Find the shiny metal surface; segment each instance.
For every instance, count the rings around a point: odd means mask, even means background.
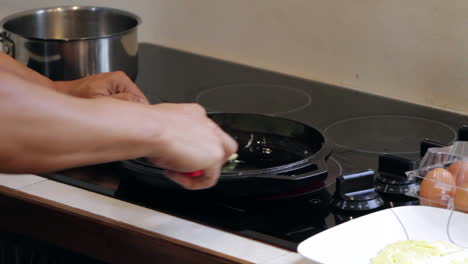
[[[101,7],[69,6],[31,10],[11,15],[0,21],[3,28],[0,39],[3,51],[25,65],[54,80],[71,80],[97,73],[120,70],[125,72],[130,78],[135,79],[138,71],[138,49],[137,30],[140,20],[136,15],[122,10]]]

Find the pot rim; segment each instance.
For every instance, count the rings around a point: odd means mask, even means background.
[[[74,41],[87,40],[107,38],[116,36],[120,36],[129,32],[134,31],[142,23],[142,19],[137,15],[131,12],[124,10],[115,8],[100,6],[78,5],[68,5],[64,6],[55,6],[40,8],[26,10],[11,14],[7,16],[0,20],[0,26],[5,33],[16,35],[25,38],[33,40],[50,41]],[[136,21],[136,25],[132,28],[115,33],[98,36],[75,38],[45,38],[32,36],[21,34],[5,29],[4,25],[11,20],[18,18],[43,12],[56,12],[67,11],[70,10],[105,10],[115,12],[121,15],[129,17]]]

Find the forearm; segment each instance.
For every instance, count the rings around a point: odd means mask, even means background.
[[[46,77],[31,69],[23,65],[14,59],[2,52],[0,52],[0,72],[2,72],[16,76],[26,81],[32,82],[39,85],[52,88],[55,88],[54,82]]]
[[[22,79],[36,84],[42,86],[47,87],[66,94],[70,94],[72,88],[78,86],[82,81],[82,79],[75,80],[71,81],[53,81],[45,76],[23,65],[14,59],[4,53],[0,52],[0,72],[2,72],[16,76]]]
[[[50,172],[66,168],[133,158],[144,156],[148,154],[148,138],[155,139],[155,131],[149,113],[148,106],[111,99],[104,98],[89,100],[77,98],[61,94],[10,76],[0,76],[0,122],[2,126],[0,133],[0,171],[7,172],[30,173]],[[144,129],[145,124],[149,129]]]
[[[17,61],[4,53],[0,52],[0,73],[4,73],[9,74],[28,82],[31,82],[40,86],[46,87],[65,94],[83,98],[94,98],[100,96],[113,96],[120,99],[146,104],[150,103],[140,90],[124,73],[119,71],[96,74],[78,79],[67,81],[53,81],[33,70],[21,64]]]

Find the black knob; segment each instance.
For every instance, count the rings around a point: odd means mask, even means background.
[[[363,211],[375,209],[383,205],[383,201],[379,194],[374,190],[374,173],[373,169],[368,171],[345,175],[338,177],[336,183],[336,191],[331,203],[332,206],[340,210],[351,211]]]
[[[464,125],[466,126],[461,127],[458,131],[458,141],[468,141],[468,126]]]
[[[385,176],[385,178],[399,183],[408,181],[406,174],[406,172],[412,170],[416,169],[416,161],[401,157],[388,154],[384,154],[379,156],[378,167],[378,171],[381,176]]]
[[[426,139],[422,141],[420,145],[420,157],[423,157],[426,153],[429,148],[437,147],[438,148],[447,146],[440,143],[427,139]]]
[[[381,193],[390,194],[395,194],[399,195],[404,194],[417,187],[418,184],[416,180],[408,177],[405,172],[416,169],[417,165],[415,161],[401,157],[385,154],[383,155],[379,156],[379,165],[378,174],[376,178],[375,185],[376,190]]]

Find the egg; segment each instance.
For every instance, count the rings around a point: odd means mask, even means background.
[[[425,176],[420,186],[419,195],[421,204],[430,206],[437,207],[447,208],[450,200],[454,198],[455,192],[456,190],[455,179],[451,172],[445,169],[441,168],[437,168],[428,172]]]
[[[454,198],[455,208],[456,210],[468,213],[468,182],[467,182],[457,187],[455,195],[455,200]]]
[[[468,183],[468,161],[459,161],[452,163],[448,168],[448,169],[452,174],[455,178],[457,186],[459,186],[463,184]]]

